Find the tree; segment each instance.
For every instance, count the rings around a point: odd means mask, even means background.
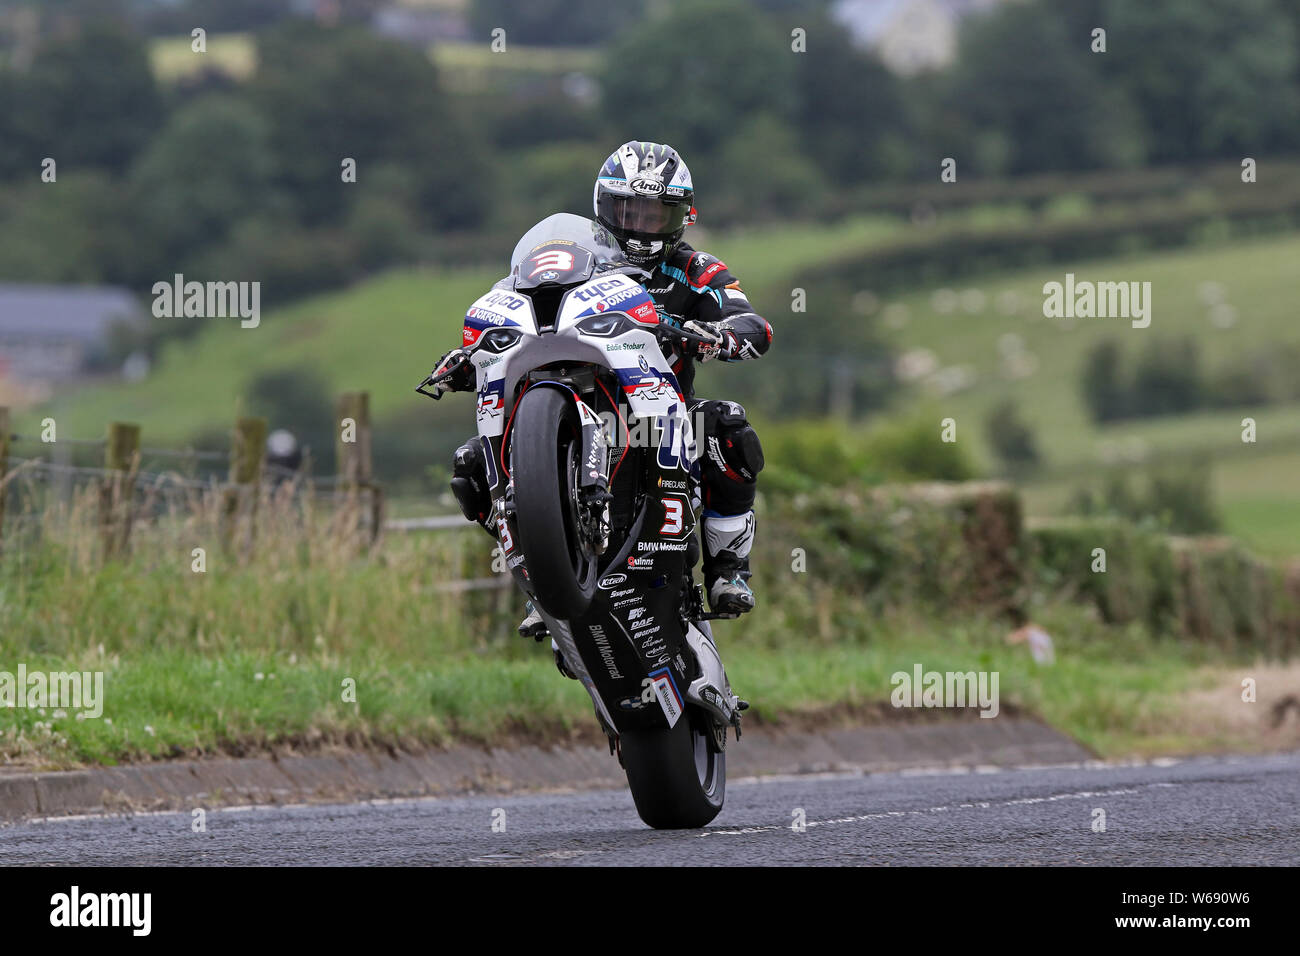
[[[1280,142],[1295,142],[1297,91],[1296,16],[1283,11],[1296,5],[1268,0],[1145,0],[1141,3],[1108,0],[1106,11],[1110,40],[1109,67],[1131,96],[1152,133],[1152,160],[1185,163],[1192,157],[1253,155]]]
[[[941,110],[952,128],[941,140],[947,155],[969,155],[978,171],[990,175],[1016,174],[1052,169],[1083,169],[1097,166],[1137,164],[1145,157],[1144,135],[1133,108],[1120,87],[1110,83],[1099,59],[1110,54],[1091,53],[1088,34],[1073,35],[1053,4],[1032,1],[998,6],[991,13],[969,17],[959,36],[958,61],[946,78]]]
[[[476,38],[486,41],[494,29],[500,28],[506,30],[507,42],[548,46],[586,46],[602,41],[627,24],[640,22],[645,14],[646,0],[621,0],[615,5],[606,0],[529,0],[525,3],[514,0],[471,0],[470,23]]]
[[[1083,398],[1095,423],[1113,421],[1125,416],[1128,410],[1127,385],[1122,381],[1120,368],[1121,352],[1115,340],[1105,340],[1092,347],[1087,355],[1082,376]]]
[[[273,124],[272,141],[282,182],[294,198],[300,218],[310,224],[338,222],[350,199],[348,190],[365,190],[367,171],[385,162],[406,164],[418,179],[418,212],[423,220],[438,227],[461,228],[474,225],[485,212],[492,177],[480,140],[440,92],[434,67],[421,52],[355,28],[330,29],[295,23],[259,35],[259,70],[249,83],[249,94]],[[357,160],[357,183],[343,183],[340,165],[345,158]]]
[[[1176,414],[1192,410],[1202,404],[1203,398],[1199,346],[1191,336],[1180,336],[1172,339],[1153,339],[1139,357],[1134,375],[1131,405],[1134,413],[1140,415]]]
[[[271,124],[246,99],[215,94],[198,100],[176,112],[133,168],[131,177],[143,234],[172,262],[203,246],[224,241],[236,223],[253,213],[264,213],[281,204],[273,185],[276,170],[271,145]]]
[[[768,112],[788,122],[794,114],[793,60],[789,35],[783,35],[765,16],[738,0],[704,0],[669,5],[666,13],[618,34],[607,49],[600,77],[605,111],[609,120],[611,148],[631,138],[668,143],[681,150],[690,164],[693,156],[712,153],[732,137],[735,119]],[[766,159],[760,155],[747,158],[748,163],[762,164]]]
[[[807,22],[808,53],[795,57],[795,81],[798,104],[794,119],[804,151],[832,181],[840,184],[866,182],[907,173],[909,132],[899,81],[874,55],[854,49],[844,29],[823,17],[799,17],[800,24]]]
[[[5,132],[12,130],[22,144],[21,167],[37,171],[42,157],[54,157],[62,169],[97,167],[120,175],[163,122],[163,107],[149,64],[147,50],[142,39],[112,23],[89,21],[74,29],[70,36],[52,41],[39,50],[28,74],[14,82],[13,107],[6,109]]]
[[[986,435],[996,455],[1010,468],[1019,468],[1037,464],[1040,458],[1033,432],[1021,416],[1018,405],[1013,400],[1007,399],[998,404],[991,413],[986,423]]]

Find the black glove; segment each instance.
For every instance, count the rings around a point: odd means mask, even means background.
[[[432,388],[438,394],[449,391],[472,391],[476,388],[474,367],[465,349],[457,347],[444,354],[430,376],[436,378],[451,371],[449,376],[434,384]]]

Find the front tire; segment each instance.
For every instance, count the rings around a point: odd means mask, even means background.
[[[657,829],[685,829],[703,827],[713,820],[722,808],[725,796],[725,752],[714,752],[706,736],[692,725],[692,713],[683,715],[673,728],[624,732],[620,738],[620,749],[630,789],[639,815],[646,824]]]
[[[511,453],[516,519],[520,548],[539,605],[552,616],[567,621],[581,616],[589,609],[596,590],[598,559],[582,542],[577,516],[577,471],[581,449],[581,432],[572,398],[554,387],[528,389],[520,399],[511,434]]]

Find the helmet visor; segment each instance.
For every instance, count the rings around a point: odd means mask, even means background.
[[[666,204],[660,197],[624,196],[601,191],[597,199],[597,209],[600,219],[610,227],[620,233],[669,238],[682,229],[689,207],[689,203]]]

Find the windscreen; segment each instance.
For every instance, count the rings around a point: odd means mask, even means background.
[[[552,215],[541,221],[527,231],[517,244],[512,254],[510,267],[513,274],[535,248],[555,240],[562,240],[572,242],[593,254],[597,272],[608,264],[625,265],[623,253],[606,230],[594,221],[574,214],[561,213]]]

